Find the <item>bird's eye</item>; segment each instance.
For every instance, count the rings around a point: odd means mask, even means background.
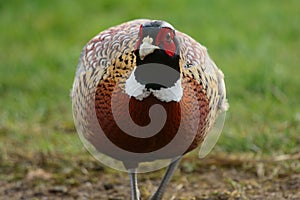
[[[172,38],[170,33],[167,33],[166,36],[166,40],[167,42],[171,42]]]

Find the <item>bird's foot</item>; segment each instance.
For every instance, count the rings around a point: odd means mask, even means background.
[[[150,200],[161,200],[163,195],[160,193],[155,193],[152,195],[151,196],[149,199]]]

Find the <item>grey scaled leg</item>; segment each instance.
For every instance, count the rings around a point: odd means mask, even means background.
[[[177,158],[169,165],[163,178],[158,188],[155,193],[151,196],[150,200],[161,200],[162,198],[167,185],[170,181],[181,159],[181,157]]]
[[[131,194],[131,199],[134,200],[140,200],[140,193],[138,188],[137,179],[137,170],[135,169],[130,169],[129,168],[128,173],[130,177]]]

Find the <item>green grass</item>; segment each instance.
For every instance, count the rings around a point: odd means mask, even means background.
[[[300,29],[299,0],[287,1],[234,0],[230,1],[183,1],[179,0],[169,1],[152,0],[146,1],[132,0],[128,1],[116,0],[87,1],[56,0],[26,1],[18,0],[8,1],[0,0],[0,105],[0,152],[8,153],[16,151],[25,153],[44,152],[54,152],[69,156],[85,153],[74,128],[69,94],[81,49],[90,38],[106,28],[136,18],[165,19],[178,29],[190,35],[208,48],[211,56],[225,74],[230,108],[223,133],[216,147],[216,151],[237,152],[251,152],[267,154],[293,153],[300,150],[300,84],[299,77]]]

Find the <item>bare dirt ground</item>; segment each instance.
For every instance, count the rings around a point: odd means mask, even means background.
[[[201,160],[192,157],[188,157],[183,159],[180,166],[167,189],[164,199],[181,200],[203,200],[256,199],[260,200],[270,199],[274,200],[279,199],[300,199],[300,154],[292,155],[285,155],[272,158],[259,158],[249,155],[225,155],[216,154]],[[83,200],[87,199],[112,200],[117,200],[130,199],[130,192],[129,179],[126,173],[116,171],[102,167],[92,158],[72,158],[71,161],[59,155],[42,154],[38,154],[27,156],[17,154],[4,158],[2,156],[0,182],[0,199],[56,199],[78,199]],[[139,185],[142,199],[148,199],[157,186],[165,170],[161,170],[157,172],[138,175],[139,179]]]

